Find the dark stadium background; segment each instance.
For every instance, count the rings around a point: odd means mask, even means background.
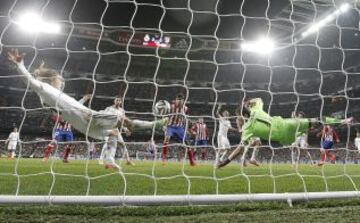
[[[79,0],[72,11],[73,1],[20,1],[13,5],[13,1],[1,0],[0,5],[1,56],[0,61],[0,131],[7,135],[13,126],[19,126],[22,122],[21,135],[49,137],[53,126],[49,123],[43,128],[39,128],[42,120],[50,114],[49,109],[41,107],[37,96],[26,88],[9,64],[5,56],[10,47],[15,47],[27,54],[25,62],[29,64],[34,60],[30,70],[34,70],[43,59],[47,66],[61,71],[66,81],[65,92],[79,99],[85,94],[94,92],[95,96],[90,107],[96,110],[103,109],[111,103],[114,96],[125,95],[125,108],[129,116],[141,119],[154,119],[152,115],[143,113],[151,112],[154,101],[163,99],[171,101],[178,92],[186,95],[192,121],[199,116],[207,116],[205,120],[211,130],[217,127],[213,118],[216,104],[225,103],[232,115],[243,98],[262,97],[270,114],[290,117],[292,110],[304,111],[307,117],[316,117],[335,114],[359,117],[360,111],[360,72],[358,59],[360,54],[360,45],[359,18],[355,10],[339,17],[337,26],[333,23],[323,28],[319,35],[314,35],[301,40],[300,32],[317,17],[333,8],[323,0],[316,4],[293,1],[294,9],[292,13],[289,2],[280,0],[272,1],[268,9],[266,0],[237,1],[224,0],[220,1],[204,0],[192,1],[190,5],[186,0],[169,0],[163,1],[166,11],[162,9],[160,1],[136,1],[137,5],[130,1],[109,2],[92,0]],[[43,12],[44,17],[60,21],[63,27],[61,35],[42,34],[38,35],[21,34],[14,24],[8,26],[10,19],[15,19],[18,13],[30,8]],[[271,37],[276,40],[281,49],[268,58],[240,51],[240,41],[251,40],[268,30]],[[171,37],[172,48],[168,49],[145,48],[136,43],[137,37],[147,33],[159,33],[159,27],[164,34]],[[356,126],[340,130],[342,140],[345,144],[349,133],[351,142],[355,134]],[[149,133],[132,135],[128,140],[147,141],[152,135]],[[331,98],[335,95],[344,96],[344,100],[331,104]],[[238,133],[232,133],[230,137],[234,144],[239,141]],[[318,142],[312,133],[311,142],[316,146]],[[156,138],[162,138],[160,133]]]

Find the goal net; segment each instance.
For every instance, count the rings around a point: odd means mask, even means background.
[[[0,203],[96,203],[129,205],[210,204],[256,200],[296,200],[357,197],[360,177],[358,163],[360,142],[356,145],[357,121],[327,126],[327,117],[350,121],[350,117],[357,117],[360,111],[359,32],[359,6],[356,1],[320,0],[302,1],[236,0],[107,0],[103,1],[73,0],[36,0],[30,1],[10,0],[0,2],[0,48],[1,52],[0,97],[1,140],[0,145]],[[272,117],[291,118],[295,113],[322,123],[294,136],[294,143],[284,143],[254,134],[252,140],[259,138],[257,146],[244,140],[244,132],[236,127],[244,104],[254,98],[262,98],[264,112]],[[166,113],[160,113],[156,102],[163,101],[176,104],[178,94],[183,95],[184,104],[188,107],[186,115],[173,104]],[[126,115],[121,117],[102,112],[111,105],[119,97]],[[239,145],[248,145],[230,164],[219,169],[218,164],[227,160]],[[116,138],[117,149],[111,152],[111,137],[116,129],[120,129],[124,142]],[[9,51],[14,57],[24,54],[24,70],[8,57]],[[8,137],[15,127],[19,128],[19,140]],[[221,135],[227,119],[231,125],[227,135]],[[203,119],[207,130],[200,131],[199,119]],[[219,135],[229,139],[230,148],[220,140]],[[323,143],[331,134],[333,147]],[[90,94],[83,105],[76,102]],[[250,125],[251,117],[245,117],[245,125]],[[66,132],[72,130],[74,137],[72,141]],[[31,78],[45,84],[38,87]],[[16,141],[14,151],[8,146]],[[63,136],[54,141],[55,133]],[[167,143],[164,136],[172,136]],[[105,152],[107,158],[100,160]],[[281,134],[288,134],[283,128]],[[103,127],[111,125],[113,129]]]

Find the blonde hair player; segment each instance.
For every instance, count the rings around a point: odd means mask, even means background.
[[[145,129],[153,130],[153,128],[161,130],[167,122],[167,117],[157,121],[150,121],[132,120],[127,118],[125,114],[121,114],[112,110],[105,110],[95,111],[83,105],[84,100],[77,101],[61,90],[64,86],[62,77],[54,70],[43,68],[37,71],[36,75],[31,75],[24,65],[23,59],[26,54],[19,54],[18,50],[14,49],[8,52],[8,59],[15,64],[17,71],[21,75],[24,82],[29,84],[29,87],[41,98],[42,103],[54,108],[58,109],[60,114],[64,120],[72,124],[72,126],[80,132],[92,138],[102,140],[106,139],[106,137],[120,134],[118,128],[127,127],[130,131],[134,132]]]

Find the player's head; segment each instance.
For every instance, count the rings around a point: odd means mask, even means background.
[[[14,127],[13,130],[13,132],[18,132],[18,128],[16,127]]]
[[[229,114],[228,110],[225,109],[221,111],[221,116],[225,117],[229,117],[230,116],[230,112]]]
[[[240,102],[240,104],[236,111],[236,115],[239,116],[241,116],[245,118],[249,118],[250,116],[249,105],[249,101],[243,101],[245,102]]]
[[[116,97],[113,102],[115,107],[122,107],[122,98],[120,97]]]
[[[200,123],[204,123],[204,119],[202,118],[198,118],[198,122]]]
[[[177,106],[182,106],[184,103],[184,98],[183,94],[179,94],[176,96],[175,103]]]
[[[57,71],[53,69],[45,68],[45,64],[43,61],[40,66],[36,69],[34,71],[34,76],[36,79],[49,84],[55,88],[59,90],[62,90],[64,86],[65,83],[63,78],[62,77]]]
[[[360,132],[359,130],[356,134],[357,137],[360,137]]]

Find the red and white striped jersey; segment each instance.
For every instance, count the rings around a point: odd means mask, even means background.
[[[321,139],[327,141],[338,141],[339,139],[337,134],[333,128],[329,126],[324,126],[326,127],[323,127],[321,134]]]
[[[55,123],[56,127],[56,129],[58,129],[64,131],[71,131],[71,124],[69,122],[62,120],[61,116],[57,115],[53,115],[51,118],[54,123]]]
[[[179,127],[185,127],[186,123],[186,119],[185,116],[188,112],[188,107],[184,105],[185,106],[176,106],[175,103],[172,103],[171,106],[169,119],[168,126]]]
[[[194,123],[196,124],[192,126],[191,130],[192,134],[196,135],[195,136],[195,139],[196,141],[201,140],[207,140],[208,138],[208,130],[206,124],[204,123],[196,122],[198,123]]]

